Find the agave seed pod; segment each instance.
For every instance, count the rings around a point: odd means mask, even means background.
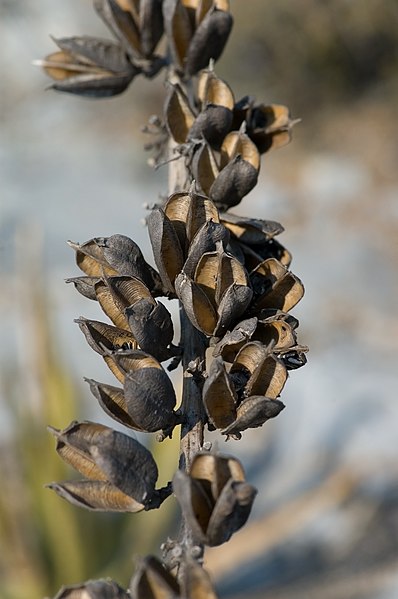
[[[131,596],[135,599],[163,598],[168,599],[178,599],[180,596],[180,589],[177,581],[161,563],[156,557],[148,556],[140,560],[130,584],[130,590]]]
[[[244,196],[248,194],[257,182],[260,165],[260,156],[256,147],[247,135],[241,131],[233,131],[227,135],[223,142],[221,149],[221,154],[220,173],[212,185],[209,193],[210,197],[221,210],[225,210],[238,204]]]
[[[181,577],[181,597],[192,599],[217,599],[217,596],[213,587],[209,576],[202,566],[195,560],[186,555],[184,560],[180,565],[183,569]]]
[[[229,372],[234,384],[239,397],[240,398],[245,395],[250,395],[245,393],[246,384],[269,354],[269,350],[259,342],[252,342],[250,341],[244,345],[239,351],[233,363]]]
[[[63,460],[71,465],[87,478],[83,480],[63,483],[53,483],[48,486],[73,504],[92,510],[119,511],[140,511],[149,507],[152,498],[156,495],[155,486],[158,475],[157,467],[150,452],[134,439],[104,426],[89,422],[74,422],[62,431],[51,429],[57,440],[57,452]]]
[[[133,240],[123,235],[117,234],[109,237],[99,237],[94,239],[100,249],[102,249],[104,258],[111,267],[120,275],[135,277],[141,280],[148,288],[153,295],[163,295],[162,284],[159,275],[153,267],[146,262],[138,245]]]
[[[206,335],[210,337],[212,336],[216,328],[218,320],[218,316],[215,308],[205,292],[189,277],[184,273],[180,273],[175,281],[175,287],[177,295],[183,305],[188,318],[195,327]]]
[[[76,253],[76,264],[87,276],[100,278],[104,275],[114,275],[118,274],[116,270],[110,266],[103,254],[103,250],[98,245],[95,239],[92,239],[81,244],[70,241],[68,241],[68,245],[74,249]]]
[[[47,75],[51,77],[55,82],[51,87],[56,90],[94,98],[99,98],[112,96],[122,93],[141,70],[137,67],[131,64],[121,46],[115,43],[87,36],[69,38],[53,39],[61,50],[51,54],[44,59],[34,62],[38,66],[43,67]]]
[[[115,351],[118,349],[137,349],[137,341],[131,333],[125,330],[101,322],[80,317],[79,319],[75,319],[75,321],[79,326],[91,348],[101,355],[105,355],[106,351]]]
[[[163,32],[162,5],[160,0],[140,0],[138,4],[132,0],[94,0],[94,5],[97,12],[106,24],[120,41],[133,62],[141,65],[142,59],[146,59],[154,61],[158,58],[152,54],[155,49],[162,36]]]
[[[258,321],[256,317],[251,317],[253,318],[246,319],[238,323],[231,331],[226,333],[222,339],[215,345],[213,352],[213,357],[215,358],[221,356],[224,361],[233,362],[240,348],[251,339],[257,327]]]
[[[248,245],[243,243],[239,243],[240,250],[243,255],[243,262],[249,272],[253,270],[263,262],[264,260],[272,258],[277,260],[288,269],[292,260],[292,254],[279,242],[274,238],[262,243],[264,244]]]
[[[102,579],[71,585],[63,586],[53,599],[129,599],[129,595],[115,582],[109,579],[103,580]]]
[[[128,322],[123,310],[128,306],[122,304],[120,300],[112,292],[108,284],[109,279],[104,280],[100,279],[94,286],[97,299],[103,311],[118,329],[129,330]]]
[[[64,279],[66,283],[73,283],[75,288],[80,294],[89,299],[97,301],[97,297],[95,291],[95,285],[100,279],[97,277],[89,277],[84,276],[80,277],[76,277]]]
[[[184,262],[183,270],[188,276],[193,277],[199,261],[204,254],[215,250],[218,243],[222,243],[223,247],[227,245],[229,241],[229,232],[224,226],[219,223],[210,220],[205,222],[195,235],[189,247],[187,260]]]
[[[228,212],[221,215],[221,222],[239,242],[252,246],[261,245],[283,232],[284,230],[283,226],[278,222],[259,219],[248,218]]]
[[[238,403],[237,395],[232,381],[229,377],[225,367],[224,361],[220,357],[213,360],[210,367],[208,376],[204,383],[202,395],[205,408],[211,425],[217,429],[226,429],[236,418],[236,407]]]
[[[250,428],[256,428],[260,427],[268,420],[275,417],[284,409],[285,405],[279,400],[266,397],[262,395],[251,396],[241,402],[237,409],[236,420],[223,430],[221,432],[227,436],[227,438],[231,437],[237,439],[241,439],[241,432]]]
[[[129,428],[139,431],[144,432],[142,428],[133,420],[129,414],[127,405],[122,388],[117,387],[98,382],[92,379],[85,378],[84,380],[89,384],[92,393],[102,408],[111,418]]]
[[[248,133],[253,141],[256,145],[260,153],[264,153],[272,149],[283,147],[291,141],[293,126],[298,123],[301,119],[291,119],[289,110],[286,106],[274,104],[270,105],[262,105],[253,107],[250,113],[250,118],[248,124]]]
[[[184,262],[183,250],[175,228],[172,222],[162,209],[154,209],[148,218],[147,223],[151,243],[155,262],[160,274],[163,285],[169,294],[175,294],[174,281],[177,275],[182,269]]]
[[[176,348],[170,347],[174,334],[173,323],[170,314],[163,304],[151,301],[147,298],[143,298],[134,304],[126,309],[125,313],[128,320],[129,326],[141,349],[145,352],[149,352],[160,362],[168,359],[176,354]]]
[[[188,12],[185,7],[183,2],[179,0],[163,0],[163,10],[164,26],[173,62],[176,68],[179,72],[183,72],[184,63],[185,59],[193,33],[193,27]]]
[[[201,21],[194,34],[190,42],[186,55],[184,67],[185,75],[190,77],[208,66],[211,59],[217,61],[222,53],[232,28],[233,20],[231,13],[224,10],[220,10],[213,5]]]
[[[188,135],[195,121],[195,115],[190,105],[187,97],[178,84],[172,85],[170,83],[170,90],[166,97],[164,108],[165,123],[170,134],[177,144],[182,144],[188,140]]]
[[[213,151],[207,142],[202,142],[195,151],[193,157],[191,165],[191,171],[200,192],[206,195],[209,195],[211,187],[219,174],[219,168]]]
[[[263,262],[250,273],[250,277],[255,295],[252,309],[257,311],[266,308],[276,308],[286,312],[292,309],[300,300],[304,294],[304,287],[299,278],[292,273],[282,264],[274,258],[269,258]]]
[[[190,474],[178,470],[173,479],[173,490],[179,502],[185,519],[189,524],[193,532],[195,542],[203,543],[212,546],[220,545],[228,540],[234,532],[244,525],[249,515],[256,492],[255,488],[245,482],[244,472],[238,460],[226,456],[222,456],[201,452],[196,455],[192,463]]]
[[[282,360],[278,359],[274,354],[269,354],[261,361],[252,373],[245,386],[244,393],[246,396],[263,395],[271,399],[275,399],[280,395],[288,377],[287,369]]]
[[[124,394],[129,415],[143,430],[150,432],[164,430],[166,435],[170,435],[173,428],[179,422],[174,410],[176,403],[176,398],[173,386],[169,378],[157,360],[150,355],[138,350],[130,353],[128,357],[129,367],[125,374],[124,387]],[[121,360],[117,356],[115,360]]]

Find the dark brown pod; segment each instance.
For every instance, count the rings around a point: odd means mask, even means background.
[[[301,119],[291,119],[288,107],[276,104],[270,105],[262,105],[254,106],[250,113],[250,118],[248,124],[248,131],[249,135],[257,147],[260,153],[264,153],[272,149],[283,147],[291,141],[293,126],[298,123]]]
[[[257,311],[266,308],[275,308],[287,312],[295,306],[304,295],[304,287],[301,281],[282,264],[277,260],[273,258],[269,258],[256,267],[250,274],[250,277],[255,295],[253,305],[253,309]]]
[[[183,69],[184,62],[193,33],[193,25],[190,19],[189,14],[184,5],[180,0],[163,0],[163,10],[164,26],[173,62],[177,70],[181,72]]]
[[[215,309],[212,303],[204,291],[189,277],[185,273],[181,273],[176,279],[175,284],[176,293],[183,305],[189,319],[194,326],[208,336],[212,336],[216,327],[218,321],[218,317]]]
[[[109,237],[99,237],[94,240],[103,252],[103,256],[107,263],[120,275],[135,277],[139,279],[148,287],[149,291],[155,295],[163,295],[162,283],[159,275],[153,267],[146,262],[142,253],[138,245],[126,236],[117,234]]]
[[[124,51],[117,43],[91,38],[90,36],[55,39],[53,41],[62,49],[48,56],[43,60],[36,61],[35,65],[43,67],[47,75],[56,81],[51,87],[56,90],[94,98],[110,97],[123,92],[128,86],[140,70],[129,62]]]
[[[205,222],[195,235],[189,247],[187,260],[184,262],[183,270],[188,276],[193,277],[199,261],[205,253],[215,251],[217,242],[222,242],[223,246],[227,246],[229,239],[229,232],[224,226],[211,220]]]
[[[196,146],[191,165],[191,170],[197,186],[200,192],[206,195],[209,195],[211,187],[219,173],[218,165],[214,153],[207,142],[203,142],[197,148]]]
[[[220,357],[213,360],[210,367],[208,376],[204,383],[202,395],[205,408],[211,425],[218,429],[224,429],[230,426],[236,420],[236,408],[238,400],[233,384],[226,371],[224,361]]]
[[[234,159],[223,168],[211,187],[209,193],[211,199],[220,210],[225,211],[234,206],[240,203],[243,197],[249,193],[254,188],[257,183],[258,177],[258,170],[251,164],[247,161],[243,159],[241,155],[237,155]]]
[[[149,58],[153,53],[163,34],[164,29],[163,25],[162,0],[140,0],[140,11],[139,15],[140,33],[140,48],[144,57]]]
[[[184,261],[183,250],[176,230],[172,222],[162,209],[153,209],[147,221],[149,234],[155,261],[157,267],[164,287],[170,293],[174,293],[174,282],[177,275],[181,272]]]
[[[72,585],[64,586],[59,590],[54,599],[129,599],[129,595],[115,582],[108,579],[104,580],[100,580],[90,581]]]
[[[232,28],[233,20],[231,13],[213,7],[207,13],[197,28],[190,42],[186,56],[184,67],[185,73],[188,77],[207,67],[211,59],[217,61],[222,53]]]
[[[283,226],[278,222],[259,219],[246,218],[239,215],[235,215],[228,212],[222,215],[221,220],[222,223],[237,240],[248,245],[257,245],[262,244],[278,235],[284,231]]]
[[[79,326],[91,348],[102,356],[108,351],[115,351],[118,349],[137,349],[137,342],[133,335],[127,331],[101,322],[80,317],[81,318],[74,320]]]
[[[98,382],[92,379],[85,378],[84,380],[89,384],[92,393],[104,411],[112,418],[116,421],[134,430],[143,431],[143,429],[136,423],[134,421],[128,413],[127,405],[122,388],[117,387]]]
[[[241,432],[249,428],[256,428],[260,427],[268,420],[277,416],[283,410],[285,406],[280,400],[272,399],[262,396],[251,396],[241,402],[237,409],[237,413],[236,420],[223,430],[221,433],[236,439],[241,439]]]
[[[212,104],[207,104],[202,110],[196,118],[188,133],[188,140],[199,141],[203,139],[207,141],[216,150],[220,148],[225,137],[230,130],[232,119],[232,112],[228,107]]]
[[[155,495],[155,486],[158,474],[156,465],[149,451],[134,439],[102,425],[88,422],[79,423],[75,422],[62,431],[51,429],[57,440],[57,452],[66,462],[70,464],[88,479],[64,483],[53,483],[48,486],[73,504],[92,510],[119,511],[140,511],[147,508]]]
[[[238,459],[202,452],[195,455],[189,475],[178,469],[173,479],[173,489],[182,510],[184,517],[189,524],[193,532],[194,542],[201,542],[211,546],[219,545],[227,541],[235,531],[239,529],[247,521],[256,492],[255,488],[245,482],[245,476]]]
[[[180,590],[178,582],[175,579],[156,557],[148,556],[140,561],[130,584],[130,590],[131,596],[135,599],[165,598],[170,599],[178,599],[180,596]]]
[[[225,290],[217,309],[219,316],[214,335],[218,337],[224,334],[232,322],[238,319],[245,312],[251,301],[253,293],[250,287],[246,285],[239,285],[234,283]]]
[[[169,347],[172,342],[174,334],[173,323],[170,314],[163,304],[159,303],[153,303],[148,298],[143,298],[125,310],[125,313],[128,319],[129,326],[140,347],[143,351],[151,354],[160,362],[168,359],[176,354],[176,348]]]
[[[162,430],[169,434],[178,421],[177,415],[173,412],[176,404],[176,395],[171,381],[159,363],[149,355],[137,351],[130,357],[130,361],[136,361],[132,368],[126,373],[124,385],[124,394],[129,415],[144,430],[151,432]]]
[[[215,346],[213,352],[214,357],[222,356],[223,360],[232,363],[241,347],[251,339],[257,327],[257,323],[258,321],[256,317],[252,317],[252,318],[241,321],[231,331],[226,333],[220,341]]]

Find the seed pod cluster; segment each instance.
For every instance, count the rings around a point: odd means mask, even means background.
[[[178,500],[185,519],[193,532],[195,542],[212,546],[216,546],[227,542],[234,532],[244,525],[250,513],[257,490],[246,482],[243,469],[239,461],[232,457],[204,452],[196,454],[189,473],[178,470],[173,479],[173,490]]]
[[[74,422],[62,431],[50,428],[56,438],[56,451],[65,462],[72,466],[86,478],[80,480],[51,484],[47,486],[73,504],[93,511],[136,512],[157,507],[171,491],[167,488],[156,490],[155,487],[158,476],[157,466],[150,452],[135,439],[102,425],[89,422]]]
[[[95,238],[82,244],[70,243],[76,253],[76,261],[87,277],[71,279],[80,292],[83,285],[84,295],[98,301],[103,311],[113,324],[109,324],[81,317],[76,320],[90,347],[100,354],[122,387],[104,384],[88,379],[91,391],[105,411],[117,421],[135,430],[150,432],[162,430],[164,435],[169,436],[179,419],[175,411],[176,397],[171,381],[160,363],[178,354],[179,350],[172,343],[174,332],[171,316],[164,304],[157,302],[144,280],[156,294],[162,293],[162,282],[157,272],[146,263],[137,245],[126,236],[115,235],[108,238]]]

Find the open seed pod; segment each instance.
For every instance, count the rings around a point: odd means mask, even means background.
[[[253,317],[245,320],[237,324],[234,329],[226,334],[216,345],[213,352],[213,357],[222,356],[223,360],[229,362],[233,362],[238,352],[249,340],[261,342],[265,346],[269,347],[273,353],[279,356],[288,352],[296,346],[297,340],[296,332],[286,317],[286,313],[279,312],[276,314],[262,318]]]
[[[260,153],[264,153],[271,149],[280,148],[287,144],[291,141],[293,126],[301,120],[299,119],[291,119],[288,107],[276,104],[268,105],[262,104],[258,106],[254,106],[250,112],[249,120],[247,120],[247,130],[250,137],[256,145]]]
[[[163,34],[162,2],[159,0],[108,0],[93,0],[96,11],[120,42],[134,64],[144,64],[145,66],[144,72],[152,73],[155,67],[158,66],[159,58],[153,54]],[[148,61],[148,66],[144,63],[144,59]]]
[[[108,579],[104,580],[100,579],[101,580],[91,580],[84,583],[80,583],[72,585],[63,586],[53,599],[130,599],[128,593],[121,588],[116,582]]]
[[[195,120],[191,127],[188,135],[188,139],[197,140],[205,139],[213,148],[220,149],[222,142],[230,130],[232,122],[232,112],[234,104],[234,99],[232,91],[228,85],[215,75],[214,71],[207,69],[201,73],[198,89],[198,95],[201,102],[201,110]]]
[[[209,144],[205,141],[202,141],[195,149],[190,167],[192,175],[200,192],[208,196],[212,185],[219,174],[219,167],[214,153]]]
[[[247,274],[239,261],[226,253],[221,248],[216,251],[204,253],[197,265],[193,281],[183,272],[177,278],[175,283],[176,293],[183,304],[186,312],[193,325],[208,336],[218,336],[225,332],[230,323],[241,315],[250,303],[252,292],[248,284]]]
[[[182,574],[180,579],[181,591],[181,598],[194,599],[217,599],[217,596],[213,587],[209,576],[204,568],[195,560],[185,555],[184,561],[180,564],[180,568],[182,568]]]
[[[142,428],[133,420],[128,412],[128,408],[123,389],[118,387],[98,382],[92,379],[85,378],[84,380],[89,384],[92,393],[102,408],[111,418],[129,428],[139,431],[144,432]]]
[[[115,354],[113,356],[119,368],[124,369],[128,367],[125,371],[124,386],[124,395],[128,413],[134,422],[144,430],[148,432],[163,430],[168,437],[179,420],[174,410],[176,403],[176,395],[172,384],[167,374],[157,360],[150,355],[138,350],[128,353],[124,358]]]
[[[284,363],[271,353],[271,350],[258,341],[250,341],[244,345],[239,351],[230,369],[229,374],[233,381],[237,393],[240,400],[253,395],[263,395],[275,400],[280,394],[286,382],[288,374]]]
[[[57,439],[56,449],[61,458],[87,478],[82,480],[60,483],[53,483],[47,486],[73,504],[90,510],[105,511],[135,512],[152,507],[158,507],[157,502],[164,490],[154,491],[158,475],[157,467],[150,452],[134,439],[105,426],[89,422],[74,422],[64,430],[50,429]]]
[[[119,349],[137,349],[138,344],[135,338],[130,332],[101,322],[81,317],[75,321],[79,326],[91,348],[102,356],[106,354],[106,351],[115,351]]]
[[[229,3],[225,0],[215,0],[211,2],[176,0],[163,0],[164,26],[172,56],[173,62],[177,70],[189,77],[208,66],[210,59],[218,60],[228,39],[233,23],[232,16],[229,11]]]
[[[174,283],[176,277],[182,269],[184,262],[183,250],[176,231],[172,222],[161,208],[152,210],[147,220],[148,229],[154,257],[158,269],[164,286],[170,294],[175,294]]]
[[[180,599],[180,588],[178,582],[174,577],[162,564],[155,556],[147,556],[138,563],[135,573],[130,584],[130,594],[133,599],[155,599],[159,598],[176,599]]]
[[[100,98],[112,96],[122,93],[141,70],[129,61],[122,47],[116,43],[87,36],[68,38],[54,39],[60,50],[47,56],[44,60],[35,61],[36,65],[43,67],[47,75],[51,77],[55,82],[51,87],[56,90],[94,98]]]
[[[236,420],[236,411],[238,403],[238,398],[232,381],[228,375],[222,358],[218,357],[213,360],[210,366],[209,372],[204,384],[202,393],[203,401],[209,421],[209,424],[216,429],[225,429]]]
[[[180,350],[172,345],[174,333],[173,323],[170,314],[164,305],[156,302],[151,302],[148,298],[143,298],[134,304],[126,309],[125,313],[128,319],[129,326],[141,349],[146,352],[150,352],[157,360],[161,362],[170,358],[178,354]]]
[[[221,215],[221,223],[229,230],[231,234],[236,240],[249,246],[254,246],[261,245],[273,238],[284,231],[283,227],[279,222],[244,217],[227,212]]]
[[[190,130],[195,121],[196,115],[191,107],[187,97],[178,84],[171,85],[165,101],[164,110],[165,123],[170,134],[176,143],[181,144],[185,143],[187,141]]]
[[[221,224],[210,220],[205,222],[195,235],[190,244],[187,259],[183,266],[183,270],[188,276],[193,277],[199,261],[205,253],[212,252],[216,250],[218,244],[222,243],[222,247],[226,247],[229,241],[229,231]]]
[[[221,432],[227,436],[227,440],[230,437],[237,439],[241,439],[241,432],[247,429],[260,427],[268,420],[277,416],[285,407],[283,403],[279,400],[270,398],[260,395],[247,397],[237,408],[236,415],[236,419],[223,430]]]
[[[243,131],[232,131],[224,139],[221,149],[221,155],[220,172],[212,185],[209,193],[210,197],[219,209],[224,211],[238,204],[242,199],[246,195],[253,189],[257,182],[260,165],[260,155],[255,145]]]
[[[196,455],[192,463],[190,473],[178,470],[173,479],[173,490],[178,500],[184,516],[193,531],[194,541],[212,546],[219,545],[229,540],[233,533],[245,524],[249,515],[257,490],[245,481],[245,476],[241,464],[235,458],[203,452]]]
[[[293,308],[300,300],[304,294],[304,287],[299,278],[292,273],[282,264],[274,258],[270,258],[265,260],[250,273],[250,278],[253,288],[254,294],[254,298],[251,310],[256,311],[266,308],[274,308],[287,312]]]

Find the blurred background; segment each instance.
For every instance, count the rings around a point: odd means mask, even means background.
[[[220,449],[238,456],[259,493],[249,522],[227,545],[207,551],[207,564],[222,599],[396,599],[398,593],[398,430],[397,376],[398,324],[396,311],[398,246],[398,6],[395,0],[303,0],[299,3],[286,0],[230,0],[236,24],[226,50],[215,71],[232,85],[236,99],[249,94],[264,102],[286,104],[302,122],[294,128],[293,144],[264,156],[259,184],[240,204],[240,214],[280,221],[286,229],[279,239],[293,254],[292,270],[305,282],[306,296],[292,313],[300,320],[299,341],[310,346],[307,367],[292,373],[281,398],[287,406],[282,415],[262,428],[246,432],[240,443],[211,438]],[[94,237],[122,233],[136,239],[151,262],[150,247],[143,221],[147,213],[143,204],[157,201],[167,188],[167,169],[154,172],[147,165],[143,145],[148,141],[139,130],[151,114],[160,114],[164,95],[162,76],[152,82],[137,79],[126,93],[111,100],[89,101],[44,90],[50,81],[30,63],[55,50],[49,34],[56,37],[87,34],[110,37],[87,0],[44,0],[28,3],[0,0],[1,55],[0,137],[0,596],[5,599],[34,599],[54,595],[61,585],[109,575],[126,587],[134,566],[134,555],[159,551],[159,545],[174,529],[177,516],[174,499],[169,499],[159,511],[128,516],[92,514],[71,506],[43,487],[46,483],[73,476],[56,455],[46,424],[64,429],[72,419],[88,418],[114,426],[94,401],[82,376],[113,382],[101,360],[89,348],[73,320],[78,317],[101,318],[97,307],[64,284],[64,278],[79,275],[67,239],[82,242]],[[152,447],[164,482],[169,480],[176,466],[176,440]]]

